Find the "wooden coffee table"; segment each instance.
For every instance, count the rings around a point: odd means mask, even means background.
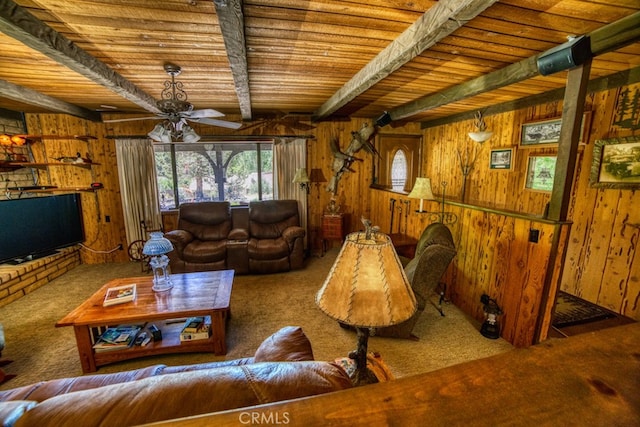
[[[55,327],[73,326],[82,367],[84,373],[95,372],[99,366],[130,359],[160,354],[194,352],[212,352],[216,354],[226,354],[226,321],[230,314],[230,299],[234,275],[232,270],[176,274],[170,276],[174,287],[169,291],[158,293],[152,290],[152,276],[116,279],[109,282],[83,303],[58,322]],[[155,324],[162,332],[162,341],[151,341],[147,346],[135,346],[122,350],[114,350],[96,353],[92,346],[106,326],[145,324]],[[211,335],[209,339],[186,341],[180,341],[180,333],[186,317],[211,316]],[[106,307],[102,305],[107,288],[124,285],[136,283],[137,295],[135,301]]]

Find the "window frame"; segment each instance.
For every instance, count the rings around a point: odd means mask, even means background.
[[[420,174],[422,159],[422,135],[406,134],[380,134],[376,137],[375,144],[378,155],[374,155],[373,160],[371,188],[378,189],[403,194],[407,194],[411,191],[416,179]],[[407,163],[407,179],[403,190],[397,190],[392,188],[392,179],[391,174],[393,159],[398,149],[404,152]]]
[[[179,186],[178,165],[176,153],[180,151],[188,152],[193,150],[181,150],[176,148],[193,146],[212,145],[225,145],[227,144],[251,146],[252,150],[244,150],[255,152],[256,162],[256,166],[258,177],[257,185],[258,189],[258,200],[268,200],[263,192],[263,173],[273,173],[273,164],[271,171],[262,171],[262,156],[266,146],[270,147],[273,154],[274,140],[221,140],[219,141],[201,141],[194,143],[179,143],[181,142],[167,144],[161,143],[154,143],[154,156],[160,152],[168,152],[171,164],[171,170],[172,190],[174,201],[174,207],[166,207],[160,206],[161,211],[169,211],[178,209],[182,203],[193,202],[181,200]],[[248,204],[249,200],[241,202],[232,201],[232,205],[242,206]],[[272,176],[272,190],[274,185],[273,181],[275,177]],[[156,150],[156,147],[162,147],[162,150]],[[158,184],[158,192],[161,193],[161,189]],[[168,150],[163,149],[167,146],[170,146]],[[159,201],[163,195],[159,194]],[[269,196],[273,199],[273,193]]]

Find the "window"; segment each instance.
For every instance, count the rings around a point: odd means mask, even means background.
[[[214,143],[163,144],[154,145],[158,187],[161,210],[177,208],[181,203],[190,202],[225,200],[235,204],[246,204],[252,200],[266,200],[273,199],[272,143],[238,142],[218,142]]]
[[[404,151],[401,149],[394,154],[391,169],[391,176],[392,190],[397,191],[403,191],[407,180],[407,166],[406,157]]]
[[[372,187],[400,193],[409,193],[414,184],[416,177],[419,176],[421,159],[420,155],[422,138],[418,135],[408,135],[379,134],[376,140],[376,148],[379,154],[374,157]]]

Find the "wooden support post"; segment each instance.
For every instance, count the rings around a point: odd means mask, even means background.
[[[554,180],[553,188],[550,201],[548,218],[557,221],[566,221],[571,195],[572,184],[574,180],[576,162],[584,109],[584,105],[591,65],[591,59],[583,64],[570,70],[567,77],[567,82],[563,104],[562,122]]]

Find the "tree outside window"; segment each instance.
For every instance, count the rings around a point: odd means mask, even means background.
[[[154,144],[159,196],[162,210],[175,209],[182,203],[225,200],[237,205],[246,204],[252,200],[264,200],[273,199],[272,143],[233,142],[224,143]]]

